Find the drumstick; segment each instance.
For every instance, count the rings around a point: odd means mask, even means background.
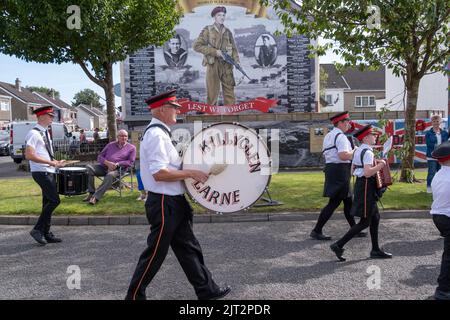
[[[68,165],[78,163],[81,161],[79,160],[67,160],[69,161],[65,161],[64,165]]]
[[[227,168],[228,164],[214,164],[210,169],[210,174],[213,175],[218,175],[224,171]]]

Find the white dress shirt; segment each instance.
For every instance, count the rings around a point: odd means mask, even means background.
[[[369,165],[373,166],[374,162],[374,157],[373,148],[370,146],[366,144],[362,144],[355,152],[353,157],[353,161],[352,164],[356,166],[360,166]],[[356,168],[353,173],[354,176],[359,177],[363,177],[364,175],[364,168]],[[364,149],[368,149],[365,153],[363,159],[363,163],[361,163],[361,154],[363,150]]]
[[[162,169],[175,170],[180,170],[182,161],[168,134],[163,129],[156,127],[154,127],[147,130],[140,144],[140,163],[141,177],[145,190],[160,194],[171,195],[180,195],[185,193],[185,188],[182,181],[167,182],[163,181],[155,181],[153,175]],[[170,132],[170,128],[158,119],[153,118],[149,125],[160,124],[165,126]]]
[[[350,163],[350,160],[341,160],[338,153],[343,152],[350,152],[352,149],[350,142],[344,133],[338,128],[336,127],[326,135],[323,142],[323,146],[322,150],[334,146],[335,138],[337,134],[342,133],[337,137],[336,144],[336,148],[329,149],[323,153],[326,163]]]
[[[39,157],[50,161],[51,159],[43,138],[40,132],[33,129],[28,132],[25,138],[26,146],[30,146],[35,150],[35,154]],[[30,160],[30,172],[48,172],[53,173],[55,172],[55,168],[47,164],[39,163]],[[45,135],[47,129],[38,124],[34,127],[38,129]],[[49,141],[49,147],[52,148],[52,142],[50,136],[47,134]]]
[[[441,214],[450,217],[450,167],[443,165],[439,171],[435,175],[432,181],[431,186],[432,190],[433,200],[430,213],[433,214]]]

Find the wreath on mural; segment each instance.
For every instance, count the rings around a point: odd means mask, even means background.
[[[426,126],[426,124],[424,120],[416,120],[416,126],[415,124],[416,131],[424,131]]]

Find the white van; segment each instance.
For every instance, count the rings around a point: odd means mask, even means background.
[[[19,163],[23,160],[23,156],[22,152],[25,145],[25,138],[29,131],[33,129],[37,122],[13,122],[10,126],[10,155],[15,163]],[[51,131],[49,131],[51,135],[51,139],[55,142],[67,141],[71,135],[68,131],[66,126],[62,123],[52,123],[51,127]]]

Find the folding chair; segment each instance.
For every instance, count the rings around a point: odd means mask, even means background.
[[[133,186],[134,164],[133,166],[125,168],[126,167],[119,166],[118,170],[119,174],[118,176],[114,178],[111,188],[119,193],[120,196],[122,196],[122,190],[123,188],[127,188],[131,191],[133,191]],[[129,184],[123,180],[127,177],[130,177],[131,181],[131,183]]]

